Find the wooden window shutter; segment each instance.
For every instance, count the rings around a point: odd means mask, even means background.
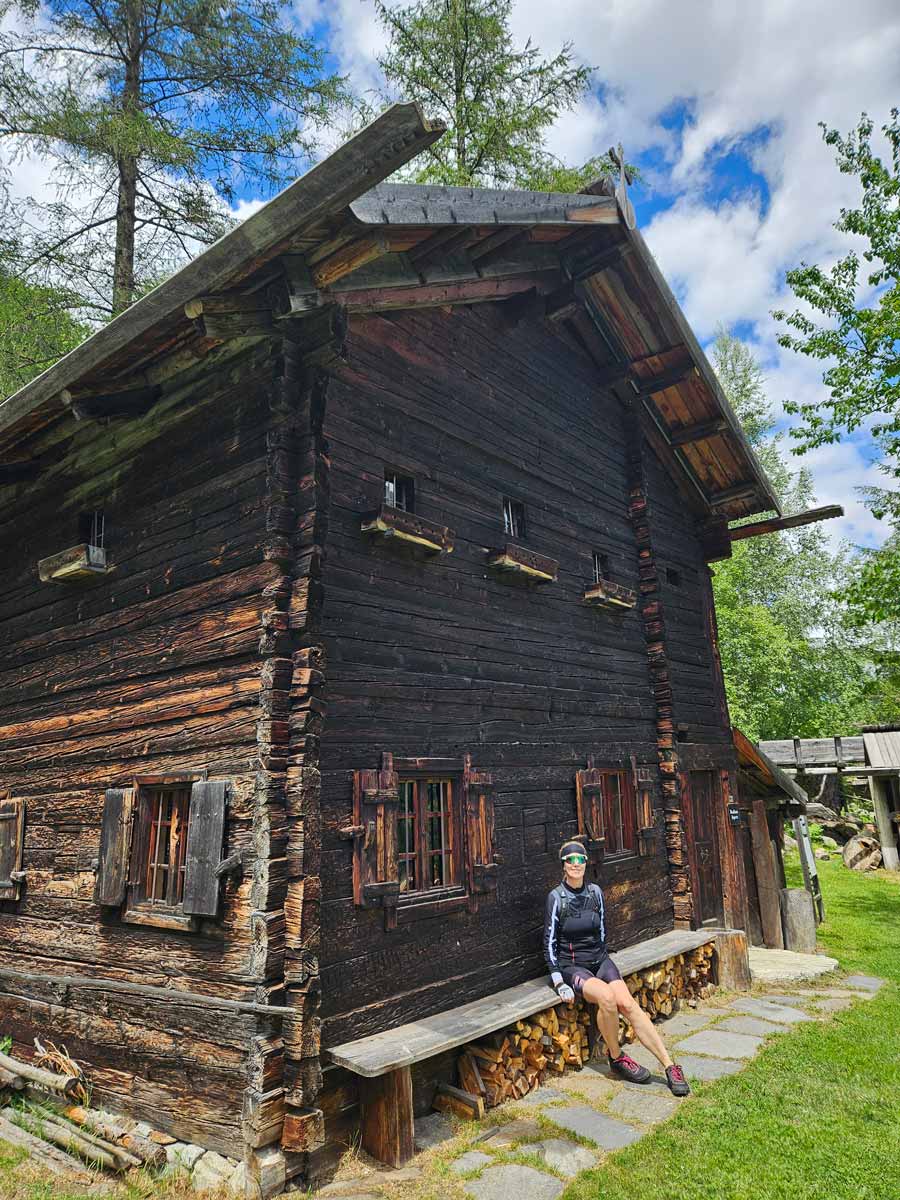
[[[471,758],[467,754],[464,769],[465,822],[467,850],[468,884],[470,897],[496,889],[498,870],[494,857],[494,811],[492,774],[472,769]]]
[[[6,798],[0,800],[0,900],[19,900],[21,883],[24,878],[22,867],[24,840],[24,826],[25,802],[21,799]]]
[[[602,855],[606,842],[604,818],[603,772],[593,766],[593,759],[589,759],[587,768],[576,771],[576,800],[578,832],[590,857],[598,857]]]
[[[391,753],[383,753],[380,770],[362,770],[354,772],[353,820],[359,835],[355,839],[353,874],[355,903],[363,907],[382,907],[385,911],[388,926],[394,923],[399,896],[398,839],[399,784]]]
[[[198,916],[214,917],[218,914],[221,878],[218,869],[221,862],[224,836],[226,800],[229,786],[227,781],[197,781],[191,787],[185,867],[184,891],[182,908],[185,913]]]
[[[135,807],[135,788],[107,789],[105,793],[97,878],[94,896],[96,902],[102,906],[120,906],[125,899],[128,877]]]

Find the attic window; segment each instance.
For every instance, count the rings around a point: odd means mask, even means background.
[[[508,497],[503,497],[503,512],[504,530],[507,536],[517,539],[523,539],[526,535],[525,504]]]
[[[392,471],[386,471],[384,483],[384,503],[389,506],[408,513],[414,513],[414,481],[412,477]]]
[[[92,510],[94,511],[79,514],[79,530],[78,534],[79,542],[98,549],[105,549],[105,514],[103,510]]]
[[[677,569],[671,568],[666,568],[666,578],[668,583],[674,587],[681,587],[681,573]]]
[[[604,553],[593,551],[593,583],[598,584],[611,578],[610,569],[609,556]]]

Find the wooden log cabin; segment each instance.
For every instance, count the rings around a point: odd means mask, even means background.
[[[66,1044],[104,1106],[247,1162],[253,1196],[320,1178],[341,1139],[391,1099],[402,1127],[384,1133],[398,1162],[410,1151],[410,1125],[456,1052],[433,1038],[408,1070],[388,1053],[381,1086],[346,1046],[473,1005],[519,1017],[556,1002],[543,976],[539,928],[561,841],[580,833],[608,897],[612,946],[653,962],[654,939],[703,938],[746,925],[746,884],[726,812],[736,765],[717,651],[709,563],[730,553],[729,523],[778,504],[686,321],[635,227],[623,187],[569,195],[397,185],[383,182],[442,132],[412,105],[397,105],[196,259],[0,406],[3,590],[0,599],[0,1031],[29,1059],[35,1034]]]

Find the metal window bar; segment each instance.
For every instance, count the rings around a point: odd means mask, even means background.
[[[514,538],[523,538],[525,534],[525,508],[523,503],[504,496],[503,503],[504,530],[507,535]]]
[[[398,846],[398,871],[401,894],[420,893],[453,885],[454,870],[452,825],[453,821],[452,781],[448,779],[425,778],[399,781]]]
[[[92,514],[90,533],[90,545],[99,549],[105,548],[105,513],[101,510],[94,510]]]
[[[185,789],[158,789],[151,792],[147,799],[149,806],[148,850],[144,878],[144,899],[151,904],[174,908],[182,902],[184,891],[185,855],[189,814],[189,792]]]
[[[610,578],[609,569],[609,559],[607,555],[596,551],[593,554],[593,583],[598,584]]]
[[[395,472],[386,472],[384,483],[384,504],[408,512],[414,512],[414,483],[412,478]]]

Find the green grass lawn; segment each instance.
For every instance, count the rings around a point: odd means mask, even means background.
[[[696,1100],[634,1147],[611,1156],[601,1167],[578,1178],[566,1191],[562,1200],[795,1200],[894,1200],[900,1197],[900,874],[856,874],[837,861],[819,864],[827,916],[819,932],[821,947],[839,960],[844,971],[877,975],[890,981],[873,1001],[863,1001],[823,1022],[805,1024],[778,1038],[739,1074],[698,1088]]]

